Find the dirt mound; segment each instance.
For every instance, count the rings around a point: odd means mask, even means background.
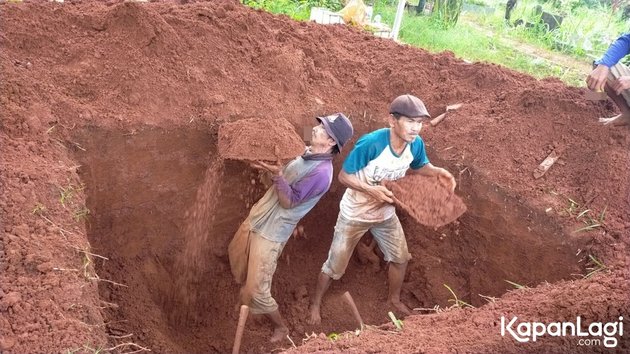
[[[238,288],[230,276],[226,245],[250,209],[268,187],[258,173],[237,160],[215,166],[221,124],[262,117],[287,119],[293,127],[313,126],[316,116],[341,110],[352,120],[357,137],[385,125],[390,99],[406,92],[420,96],[434,116],[451,103],[465,103],[438,126],[422,131],[431,161],[454,173],[468,211],[457,220],[434,231],[400,215],[413,259],[409,265],[401,300],[413,307],[448,307],[453,296],[443,284],[476,309],[405,318],[406,330],[390,338],[383,331],[336,343],[314,342],[297,350],[390,351],[516,351],[563,352],[603,350],[601,346],[576,347],[574,341],[545,338],[526,345],[497,335],[500,314],[506,313],[544,320],[562,320],[582,313],[589,320],[616,321],[629,304],[617,294],[627,294],[630,227],[630,131],[599,126],[596,117],[615,114],[612,104],[584,101],[584,92],[553,79],[538,80],[492,64],[462,62],[449,53],[434,55],[347,27],[300,23],[225,1],[183,3],[87,2],[0,3],[0,68],[0,164],[0,206],[3,231],[0,244],[0,351],[7,352],[96,351],[131,342],[158,352],[229,352],[236,325]],[[331,242],[343,187],[338,182],[302,222],[303,236],[287,242],[272,288],[296,344],[307,333],[352,331],[356,326],[340,295],[349,289],[366,324],[379,325],[388,321],[386,305],[387,264],[378,255],[369,257],[372,268],[353,260],[342,280],[333,284],[322,305],[322,326],[307,325],[308,301]],[[246,327],[242,350],[264,352],[279,349],[267,343],[269,328],[253,319]],[[531,173],[552,150],[564,151],[554,166],[539,180]],[[533,288],[515,293],[505,279]],[[194,291],[190,297],[173,296],[188,288]],[[115,350],[132,351],[141,348],[127,344]],[[627,335],[616,348],[628,350]],[[498,299],[491,305],[478,294]],[[586,280],[581,277],[594,269],[600,270]],[[183,262],[187,255],[200,261]],[[334,162],[338,172],[342,156]],[[216,203],[209,194],[221,196]]]
[[[285,119],[281,119],[271,120],[263,118],[253,118],[222,124],[219,129],[218,138],[218,147],[221,158],[228,159],[254,161],[271,161],[273,162],[291,159],[304,153],[304,143],[301,137],[295,132],[295,128]]]
[[[437,178],[431,178],[418,175],[409,175],[402,179],[388,183],[388,188],[390,188],[398,201],[398,205],[420,224],[431,227],[440,227],[454,221],[462,215],[466,210],[466,206],[461,199],[456,195],[442,186]]]

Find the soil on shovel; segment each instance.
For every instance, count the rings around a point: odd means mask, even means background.
[[[421,132],[432,164],[448,169],[458,180],[457,194],[469,209],[455,221],[437,228],[424,226],[405,212],[398,213],[411,254],[400,300],[418,312],[406,318],[401,332],[392,326],[387,307],[388,264],[374,244],[361,239],[361,257],[352,257],[344,276],[333,283],[323,300],[321,326],[308,325],[309,301],[332,241],[344,187],[335,179],[329,191],[299,225],[299,232],[285,244],[272,284],[272,293],[289,327],[292,342],[268,343],[272,330],[266,321],[251,315],[245,327],[241,351],[355,352],[580,353],[630,351],[628,332],[618,337],[615,348],[580,344],[577,337],[541,336],[524,344],[501,332],[501,318],[518,317],[518,322],[574,322],[579,315],[583,324],[620,322],[629,329],[630,283],[630,130],[600,126],[596,119],[617,114],[612,103],[586,101],[583,89],[568,87],[556,79],[539,80],[495,65],[461,61],[449,53],[432,54],[346,26],[299,22],[246,7],[235,0],[163,2],[110,1],[0,2],[0,212],[0,352],[7,353],[95,352],[230,353],[237,324],[239,287],[232,278],[226,247],[252,206],[268,189],[264,178],[245,162],[219,158],[220,126],[254,119],[262,137],[281,116],[291,125],[270,138],[288,158],[300,155],[294,129],[316,124],[315,117],[341,111],[352,121],[356,134],[334,161],[335,176],[356,139],[366,133],[387,126],[390,101],[406,92],[420,97],[433,115],[454,101],[465,104],[435,127],[428,126]],[[273,145],[251,146],[256,136],[234,143],[235,155],[275,160]],[[552,167],[538,180],[531,173],[554,149],[567,147]],[[342,295],[349,290],[367,328],[356,335],[357,323]]]

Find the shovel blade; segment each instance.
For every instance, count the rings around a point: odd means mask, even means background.
[[[588,100],[594,101],[605,100],[607,99],[607,94],[604,92],[598,92],[587,90],[585,93],[585,98]]]

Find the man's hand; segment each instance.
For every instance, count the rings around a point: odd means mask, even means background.
[[[626,89],[630,88],[630,76],[621,76],[620,78],[614,81],[612,85],[612,89],[616,92],[617,95],[621,95],[622,91],[626,90]]]
[[[600,63],[589,75],[586,80],[588,88],[594,91],[599,92],[603,92],[610,69],[606,66]]]
[[[437,174],[438,181],[446,188],[452,193],[454,192],[456,186],[456,182],[452,174],[445,169],[441,168]]]
[[[255,161],[257,162],[252,162],[250,165],[254,168],[261,170],[265,170],[270,172],[273,174],[280,176],[282,175],[282,167],[279,163],[274,165],[268,164],[264,162],[260,161]]]
[[[371,186],[366,190],[369,195],[375,199],[382,202],[392,204],[394,201],[394,196],[392,192],[387,188],[385,186],[379,185],[374,185],[376,186]]]

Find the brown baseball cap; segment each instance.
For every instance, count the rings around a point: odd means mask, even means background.
[[[415,96],[409,94],[405,94],[397,97],[393,100],[390,106],[390,114],[397,114],[411,118],[424,117],[431,118],[424,104],[420,99]]]

